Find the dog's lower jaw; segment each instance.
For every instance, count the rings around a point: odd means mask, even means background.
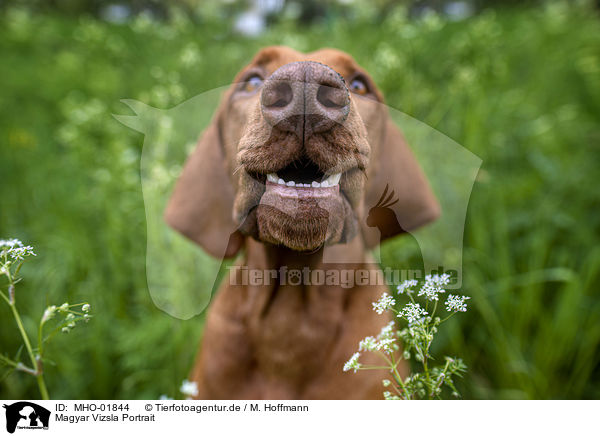
[[[265,184],[243,171],[240,176],[239,188],[234,203],[234,220],[238,223],[240,232],[257,240],[276,245],[281,245],[297,251],[311,251],[323,246],[350,242],[358,233],[358,223],[359,217],[356,210],[360,210],[360,198],[353,193],[362,189],[364,176],[357,170],[353,170],[341,177],[344,185],[325,188],[293,187],[281,186],[267,181]]]

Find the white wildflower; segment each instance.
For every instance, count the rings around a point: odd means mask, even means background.
[[[394,347],[395,339],[390,338],[388,339],[383,339],[377,342],[377,349],[378,351],[382,351],[386,353],[390,353],[394,351]]]
[[[36,256],[36,255],[33,250],[33,247],[29,246],[24,246],[20,247],[16,247],[8,250],[8,254],[12,259],[17,261],[24,260],[25,257],[32,256]]]
[[[398,294],[402,294],[406,293],[407,295],[411,295],[414,291],[410,288],[417,286],[418,283],[417,280],[411,279],[412,280],[407,280],[402,283],[398,286],[397,287]]]
[[[387,325],[382,328],[377,338],[379,340],[389,339],[393,338],[394,334],[394,328],[395,324],[394,321],[390,321]]]
[[[438,301],[439,297],[438,294],[446,292],[443,286],[449,284],[450,280],[450,275],[446,274],[439,275],[435,274],[433,275],[427,275],[425,278],[425,282],[419,291],[418,296],[425,296],[426,299],[431,301],[434,300]]]
[[[361,340],[359,344],[359,351],[373,351],[377,349],[377,342],[375,338],[371,336],[368,336]]]
[[[180,388],[180,392],[187,396],[197,396],[198,394],[198,388],[197,383],[192,381],[186,380],[184,380]]]
[[[10,239],[6,240],[0,240],[0,256],[7,256],[16,261],[20,261],[29,256],[36,256],[31,246],[24,246],[20,240],[16,239]],[[6,271],[2,272],[6,274]]]
[[[470,297],[454,295],[450,294],[447,299],[445,303],[447,310],[451,312],[467,312],[467,307],[466,300],[470,299]]]
[[[425,282],[421,288],[418,294],[418,296],[425,296],[426,299],[431,301],[432,300],[438,300],[438,294],[440,290],[439,288],[434,285],[430,282]]]
[[[22,247],[23,245],[21,241],[17,239],[11,239],[7,240],[0,240],[0,248],[8,248],[10,249],[16,247]]]
[[[360,369],[361,365],[358,361],[359,357],[360,357],[360,353],[356,352],[352,356],[345,364],[343,370],[344,371],[346,372],[352,370],[356,372]]]
[[[382,351],[386,353],[394,352],[396,339],[394,329],[395,323],[392,321],[383,327],[377,337],[369,336],[360,341],[359,346],[359,352],[366,351]]]
[[[90,304],[84,304],[82,307],[82,311],[85,312],[89,312],[90,308],[91,308]]]
[[[385,311],[394,306],[395,302],[394,298],[384,292],[378,301],[372,303],[373,309],[374,310],[379,314],[381,314]]]
[[[392,392],[386,391],[383,393],[385,401],[386,400],[400,400],[400,397],[391,393]]]
[[[415,323],[421,319],[425,315],[428,313],[417,303],[408,303],[402,310],[398,316],[398,317],[402,317],[408,320],[409,324]]]
[[[41,322],[42,324],[49,320],[53,318],[57,309],[55,305],[53,305],[48,307],[47,307],[44,312]]]
[[[58,309],[60,312],[64,312],[68,311],[69,306],[67,302],[66,302],[59,306]]]
[[[430,280],[435,282],[442,286],[447,285],[450,283],[451,276],[446,273],[444,273],[440,275],[437,274],[426,276],[426,280]]]

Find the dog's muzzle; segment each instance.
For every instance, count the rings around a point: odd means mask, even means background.
[[[326,132],[336,125],[344,122],[349,114],[350,106],[350,99],[349,92],[342,76],[329,67],[320,63],[307,61],[287,64],[275,71],[265,82],[261,96],[261,108],[264,119],[272,126],[284,131],[293,132],[303,141],[316,133]]]

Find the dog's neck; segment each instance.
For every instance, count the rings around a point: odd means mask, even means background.
[[[360,237],[355,237],[352,241],[346,244],[338,244],[330,246],[326,246],[312,252],[301,252],[290,249],[286,247],[263,243],[250,238],[246,239],[246,250],[245,263],[249,268],[253,268],[265,270],[270,269],[278,269],[285,266],[289,269],[302,269],[306,267],[313,269],[321,268],[326,270],[334,268],[338,268],[350,265],[362,264],[367,262],[368,256],[366,253],[364,243]]]

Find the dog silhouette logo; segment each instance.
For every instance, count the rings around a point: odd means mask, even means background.
[[[22,429],[48,429],[51,412],[43,407],[31,402],[22,401],[8,405],[4,405],[6,416],[6,428],[9,433],[14,433],[17,428]]]

